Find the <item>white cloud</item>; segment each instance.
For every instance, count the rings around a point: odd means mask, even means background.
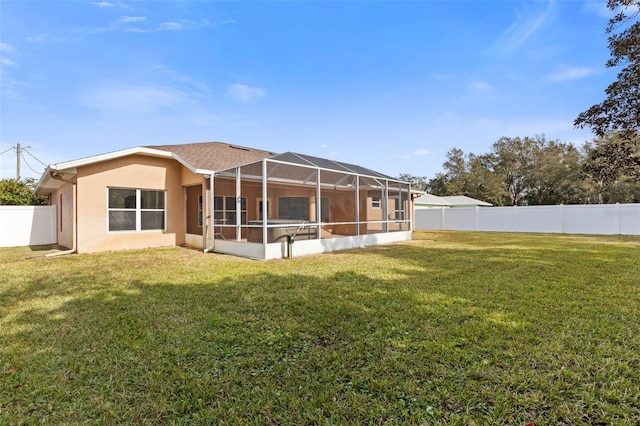
[[[0,96],[9,99],[23,99],[21,88],[28,86],[26,83],[13,79],[11,75],[11,69],[15,69],[19,68],[18,64],[12,59],[6,56],[17,54],[18,50],[9,44],[0,42],[0,53],[3,53],[0,57]]]
[[[199,21],[187,20],[181,20],[179,21],[171,21],[160,23],[158,26],[149,28],[134,27],[132,28],[127,28],[124,30],[130,32],[147,33],[153,33],[165,31],[191,30],[195,30],[210,26],[211,26],[211,22],[204,20]],[[111,30],[119,29],[116,27],[112,27]]]
[[[91,2],[91,4],[97,6],[101,8],[107,8],[116,6],[113,3],[105,1],[101,1],[99,2]]]
[[[124,16],[117,21],[117,23],[136,23],[145,21],[147,18],[144,16]]]
[[[57,37],[42,33],[31,36],[24,37],[27,42],[57,42],[64,41],[65,39],[61,37]]]
[[[431,154],[431,153],[432,152],[427,149],[418,149],[413,152],[414,157],[415,156],[425,156]]]
[[[176,110],[194,102],[187,93],[167,86],[137,86],[108,83],[93,89],[79,96],[79,102],[83,105],[107,113],[119,113],[139,115],[156,113],[165,110]]]
[[[204,96],[212,92],[210,88],[207,84],[192,78],[191,76],[183,74],[161,64],[159,64],[154,66],[154,71],[158,73],[161,77],[170,81],[171,86],[178,88],[193,95]]]
[[[11,54],[13,54],[17,52],[17,50],[12,46],[6,43],[0,42],[0,52]]]
[[[554,82],[563,82],[576,80],[584,78],[589,76],[595,73],[595,69],[588,67],[562,67],[554,72],[547,75],[547,79]]]
[[[183,28],[183,24],[179,22],[165,22],[160,24],[159,29],[162,30],[179,30]]]
[[[90,2],[90,4],[98,7],[101,9],[110,9],[127,10],[131,10],[132,8],[130,5],[119,1],[118,2],[114,2],[106,1],[102,0],[104,1],[98,1]]]
[[[471,88],[476,91],[480,91],[483,92],[488,91],[493,89],[493,85],[489,83],[483,81],[477,80],[475,80],[471,82]]]
[[[499,37],[489,50],[490,53],[494,53],[508,55],[516,53],[534,33],[536,33],[544,24],[555,16],[556,9],[554,0],[549,0],[545,9],[539,12],[524,11],[516,10],[516,16],[513,22]]]
[[[2,57],[0,57],[0,63],[2,66],[6,66],[17,67],[16,63],[10,59]]]
[[[244,84],[232,84],[227,86],[227,96],[234,100],[239,102],[243,102],[247,103],[256,101],[266,95],[266,93],[264,89],[256,87],[252,87]]]

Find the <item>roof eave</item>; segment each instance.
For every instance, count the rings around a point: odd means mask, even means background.
[[[39,180],[34,192],[37,196],[47,195],[61,187],[64,183],[68,183],[77,173],[77,168],[74,167],[65,169],[52,167],[56,165],[49,165]]]
[[[144,147],[135,147],[127,149],[74,160],[66,162],[49,165],[42,176],[36,187],[35,192],[38,195],[45,195],[61,187],[64,183],[69,181],[69,177],[63,176],[60,178],[55,178],[53,174],[57,173],[61,175],[71,174],[71,178],[77,172],[77,168],[88,165],[120,158],[131,155],[142,155],[174,159],[194,173],[201,174],[212,174],[210,170],[197,169],[173,152]]]

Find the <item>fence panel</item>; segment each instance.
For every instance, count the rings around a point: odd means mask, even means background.
[[[503,207],[465,208],[443,208],[419,209],[415,211],[416,230],[469,230],[503,232],[564,233],[569,234],[640,235],[640,204],[613,204],[611,205],[590,205]]]
[[[426,229],[437,230],[443,230],[443,225],[442,220],[444,213],[442,208],[431,208],[427,209],[423,209],[415,210],[414,218],[415,224],[415,229],[422,230]]]
[[[476,210],[477,220],[476,222],[478,230],[483,230],[497,232],[515,232],[517,227],[515,211],[509,207],[496,207],[491,209],[479,208],[473,208]]]
[[[57,242],[56,227],[56,211],[55,206],[0,206],[0,247],[7,247],[37,245],[55,244]]]
[[[640,235],[640,205],[636,204],[634,205],[624,204],[620,204],[618,214],[620,222],[620,234],[625,235]]]
[[[530,207],[508,207],[517,213],[517,228],[513,232],[527,232],[550,233],[563,233],[563,206],[532,206]]]
[[[465,208],[458,208],[454,209],[446,209],[444,212],[445,214],[443,218],[443,229],[450,230],[476,230],[476,209],[474,208],[469,209]]]
[[[586,208],[580,208],[583,206],[566,206],[564,209],[564,215],[563,222],[564,232],[570,234],[594,234],[611,235],[619,233],[619,223],[617,213],[618,205],[591,205]]]

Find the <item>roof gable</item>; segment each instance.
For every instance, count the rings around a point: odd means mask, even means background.
[[[255,161],[275,155],[273,152],[230,144],[221,142],[205,142],[201,143],[196,143],[169,145],[147,146],[146,148],[171,152],[176,155],[197,170],[201,170],[218,171]]]

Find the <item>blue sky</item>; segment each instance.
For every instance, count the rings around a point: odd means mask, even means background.
[[[609,17],[604,1],[204,1],[0,1],[0,166],[0,178],[15,178],[16,156],[11,147],[20,143],[39,160],[50,164],[142,145],[221,141],[279,152],[292,151],[358,164],[394,176],[403,173],[431,177],[441,170],[448,149],[455,147],[478,154],[488,152],[492,143],[503,136],[518,137],[541,135],[580,146],[592,137],[590,132],[573,128],[573,120],[582,111],[604,99],[604,90],[617,74],[603,65],[609,56],[605,31]],[[44,166],[27,154],[22,176],[39,178]]]

